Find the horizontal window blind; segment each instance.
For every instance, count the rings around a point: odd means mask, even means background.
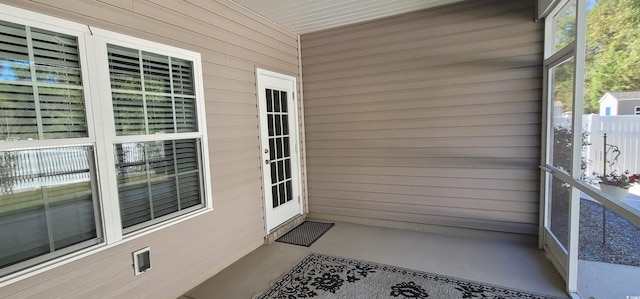
[[[136,230],[139,224],[149,225],[156,219],[161,219],[166,216],[174,217],[182,214],[176,213],[196,206],[203,207],[200,154],[198,150],[200,141],[196,139],[188,139],[186,140],[171,140],[134,143],[119,143],[114,146],[114,153],[116,161],[118,190],[123,228],[132,228],[124,231]]]
[[[87,137],[88,135],[77,38],[36,28],[0,21],[0,140],[4,141],[73,138]]]
[[[89,138],[78,41],[77,37],[23,25],[0,21],[0,142],[34,140],[33,147],[29,149],[0,151],[0,275],[4,275],[47,260],[96,244],[101,241],[102,232],[99,228],[101,221],[98,209],[98,199],[93,145],[86,145],[86,139],[70,139],[65,147],[42,147],[38,140],[79,138]]]
[[[156,54],[114,45],[108,45],[109,68],[116,128],[116,134],[120,136],[165,133],[198,132],[197,122],[196,99],[194,89],[193,67],[191,61]]]
[[[37,81],[61,84],[65,84],[79,86],[82,84],[77,39],[74,37],[67,36],[56,33],[38,29],[30,28],[33,56],[36,68],[36,77]]]
[[[26,27],[21,25],[0,21],[0,57],[2,57],[2,69],[0,75],[0,80],[5,81],[30,81],[31,79],[29,50],[27,39]]]

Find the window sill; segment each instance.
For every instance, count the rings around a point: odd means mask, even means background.
[[[205,207],[205,208],[183,215],[170,219],[154,225],[131,232],[123,236],[123,240],[112,243],[115,244],[113,245],[122,243],[124,241],[132,240],[155,232],[177,224],[208,213],[214,210],[212,207]]]

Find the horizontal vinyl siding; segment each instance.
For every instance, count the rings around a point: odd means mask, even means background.
[[[636,107],[640,106],[640,100],[625,100],[621,101],[618,101],[618,115],[635,115],[635,107]]]
[[[176,298],[213,274],[223,266],[239,258],[239,254],[253,249],[262,242],[264,235],[261,162],[256,95],[255,68],[259,67],[298,77],[299,68],[297,36],[228,1],[196,0],[177,1],[161,0],[97,0],[77,1],[60,0],[2,1],[6,4],[117,32],[198,52],[202,55],[214,207],[214,211],[148,235],[124,242],[120,245],[7,286],[0,289],[0,298],[135,298]],[[147,246],[151,246],[152,270],[138,277],[134,276],[131,253]]]
[[[542,54],[543,42],[543,23],[533,23],[534,1],[476,0],[445,7],[407,14],[397,17],[301,36],[304,89],[309,198],[309,212],[532,234],[537,232],[539,192],[539,173]]]

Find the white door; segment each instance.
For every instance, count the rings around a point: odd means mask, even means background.
[[[258,95],[262,152],[264,204],[267,231],[271,231],[276,227],[290,219],[302,213],[302,206],[300,196],[300,175],[298,146],[297,107],[295,99],[296,93],[296,78],[260,69],[257,70]]]

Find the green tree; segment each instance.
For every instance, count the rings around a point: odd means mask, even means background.
[[[640,0],[597,0],[587,18],[587,47],[585,73],[585,113],[598,112],[598,100],[607,92],[640,90]]]
[[[561,63],[553,69],[553,81],[554,86],[552,86],[554,92],[552,100],[562,102],[565,112],[572,110],[573,100],[573,93],[574,61],[572,60]],[[557,21],[555,29],[555,45],[556,50],[559,50],[575,40],[576,30],[576,9],[575,2],[566,8],[563,12],[561,12]]]

